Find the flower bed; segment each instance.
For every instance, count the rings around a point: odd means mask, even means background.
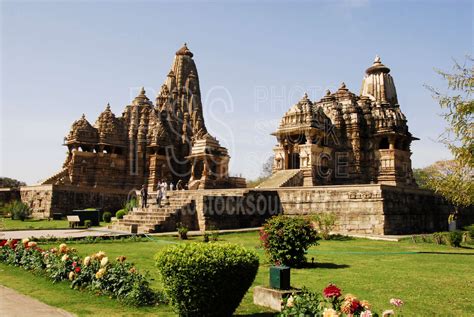
[[[152,305],[157,304],[158,294],[150,288],[147,276],[138,273],[132,263],[126,262],[124,255],[111,262],[104,252],[100,251],[83,259],[78,255],[75,249],[62,244],[57,248],[46,250],[39,248],[35,242],[24,239],[22,241],[16,240],[0,240],[0,262],[10,265],[21,267],[29,271],[46,276],[54,282],[70,280],[71,288],[80,289],[86,289],[115,298],[126,305],[137,306]]]
[[[371,304],[365,300],[360,300],[355,296],[351,294],[342,295],[342,290],[333,284],[330,284],[323,290],[322,295],[311,292],[305,289],[300,293],[291,296],[284,301],[281,316],[308,316],[339,317],[346,316],[350,317],[357,316],[365,317],[380,316],[371,310]],[[404,304],[402,300],[398,299],[392,298],[389,303],[394,306],[394,309],[385,310],[381,316],[386,317],[391,316],[395,316],[396,310],[401,316],[401,308]]]

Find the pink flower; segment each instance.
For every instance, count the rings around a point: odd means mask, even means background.
[[[382,313],[382,317],[385,317],[394,316],[395,314],[393,310],[386,310]]]
[[[390,304],[391,304],[397,307],[401,307],[404,303],[401,299],[392,298],[391,300],[390,298]]]
[[[371,317],[373,316],[370,310],[365,310],[367,311],[363,311],[360,315],[360,317]]]

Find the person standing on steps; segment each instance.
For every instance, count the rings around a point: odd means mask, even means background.
[[[165,199],[166,201],[167,197],[166,199],[167,195],[166,197],[167,188],[168,184],[167,184],[166,180],[164,180],[161,185],[162,193],[162,199]]]
[[[146,185],[144,184],[141,189],[140,193],[142,200],[142,209],[146,208],[147,207],[147,203],[148,193]]]
[[[159,183],[157,189],[157,196],[156,200],[158,207],[161,207],[162,194],[161,183]]]

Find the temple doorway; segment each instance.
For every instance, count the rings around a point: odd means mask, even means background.
[[[300,167],[300,157],[299,153],[291,153],[289,156],[288,169],[299,169]]]

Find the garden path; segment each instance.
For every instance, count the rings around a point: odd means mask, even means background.
[[[9,288],[0,285],[0,316],[7,317],[24,317],[28,316],[43,317],[70,317],[75,315],[58,308],[50,306],[37,300],[19,293]]]

